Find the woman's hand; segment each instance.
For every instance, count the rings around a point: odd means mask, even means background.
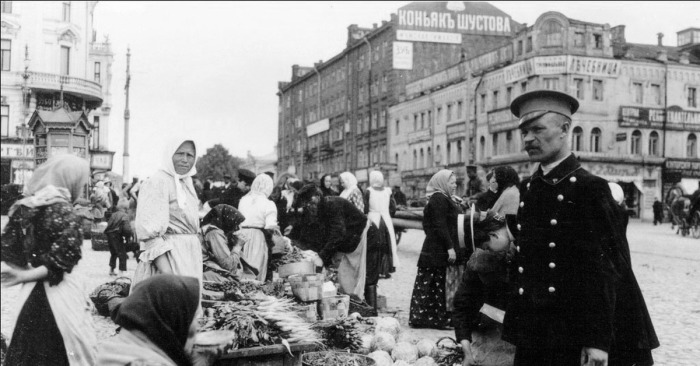
[[[470,341],[465,339],[460,342],[464,354],[464,358],[462,366],[469,366],[474,365],[474,357],[472,352],[471,345]]]
[[[2,262],[0,280],[3,287],[9,287],[28,282],[37,281],[42,279],[48,276],[48,269],[44,266],[26,269],[8,265],[4,262]]]
[[[449,263],[454,263],[456,260],[456,251],[453,249],[449,249],[448,252],[448,259]]]

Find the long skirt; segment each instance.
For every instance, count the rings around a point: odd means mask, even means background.
[[[445,295],[446,301],[446,307],[447,311],[451,313],[454,309],[454,298],[466,268],[466,263],[462,263],[464,264],[451,265],[446,268]]]
[[[140,257],[141,261],[137,266],[132,283],[131,289],[132,291],[136,284],[152,276],[160,273],[155,263],[155,259],[160,256],[165,256],[169,264],[173,274],[183,276],[194,277],[198,279],[200,283],[200,294],[203,275],[203,264],[201,250],[201,243],[197,234],[166,234],[163,242],[150,249],[143,252]]]
[[[247,262],[250,266],[255,268],[258,272],[256,279],[260,281],[264,282],[267,276],[268,260],[269,250],[265,236],[262,230],[254,228],[242,228],[237,233],[238,237],[243,243],[241,258]]]
[[[11,331],[12,335],[5,361],[5,365],[25,365],[29,366],[54,365],[94,365],[96,354],[96,337],[94,325],[89,310],[88,299],[82,286],[68,273],[64,273],[63,279],[57,286],[51,286],[46,282],[32,282],[23,284],[19,294],[18,315]]]
[[[353,296],[364,301],[364,296],[367,272],[367,233],[370,226],[371,222],[368,220],[358,245],[354,251],[350,253],[337,252],[334,256],[333,263],[338,263],[338,280],[340,287],[340,292],[347,295]]]
[[[446,267],[418,267],[418,269],[411,300],[409,319],[409,325],[418,328],[435,328],[439,329],[444,328],[450,325],[450,317],[446,307],[446,296],[445,292],[446,278]]]

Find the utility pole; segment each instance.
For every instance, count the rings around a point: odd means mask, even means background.
[[[372,49],[371,45],[366,36],[361,39],[368,45],[368,54],[369,58],[368,63],[368,101],[368,116],[369,120],[368,129],[368,169],[372,164],[372,144],[371,140],[372,120],[372,113],[373,115],[372,106],[372,92],[371,94],[372,86]]]
[[[129,178],[129,121],[130,117],[129,104],[129,97],[130,75],[130,47],[127,50],[127,60],[126,77],[125,90],[126,98],[125,102],[124,121],[124,141],[123,164],[123,180],[126,182]]]

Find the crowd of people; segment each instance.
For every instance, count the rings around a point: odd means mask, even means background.
[[[2,285],[22,284],[18,314],[7,356],[10,364],[53,365],[121,365],[143,361],[172,365],[192,365],[191,343],[198,324],[203,282],[233,279],[271,280],[271,256],[294,247],[318,253],[314,261],[318,271],[333,270],[341,292],[377,311],[377,288],[381,278],[390,278],[400,265],[392,216],[406,198],[399,190],[389,188],[381,171],[370,172],[368,188],[362,189],[350,171],[338,175],[339,188],[330,174],[317,181],[302,181],[292,174],[281,174],[275,183],[272,174],[257,174],[239,168],[235,180],[227,174],[222,191],[216,195],[209,180],[200,185],[196,177],[197,145],[190,139],[173,140],[164,152],[161,168],[142,183],[125,186],[121,196],[96,183],[92,196],[93,206],[109,212],[106,231],[114,248],[109,265],[112,274],[119,259],[119,271],[126,271],[124,243],[132,236],[140,243],[139,259],[128,298],[115,298],[110,304],[111,317],[123,330],[97,347],[89,315],[84,306],[85,296],[75,284],[71,272],[81,259],[82,234],[74,206],[90,176],[86,161],[70,155],[53,156],[38,168],[26,188],[27,196],[11,207],[10,220],[2,237]],[[511,111],[518,117],[525,150],[538,167],[534,174],[523,181],[510,166],[494,167],[483,183],[469,165],[466,197],[457,197],[455,172],[446,169],[438,171],[428,182],[422,224],[425,233],[410,305],[409,326],[417,328],[453,329],[465,353],[465,366],[473,363],[474,335],[485,335],[488,342],[506,342],[516,349],[508,365],[652,365],[651,350],[659,344],[632,268],[626,234],[627,220],[614,186],[584,170],[569,149],[569,130],[579,102],[566,94],[548,91],[527,92],[512,102]]]

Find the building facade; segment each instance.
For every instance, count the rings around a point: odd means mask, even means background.
[[[507,42],[521,26],[506,14],[487,3],[464,3],[462,8],[450,10],[447,2],[434,3],[412,3],[398,10],[398,14],[392,14],[390,20],[372,28],[362,28],[350,24],[345,49],[329,60],[316,63],[313,67],[292,66],[292,81],[279,83],[279,122],[278,127],[279,171],[294,171],[303,178],[316,179],[326,173],[338,174],[344,171],[354,172],[359,182],[367,182],[369,170],[381,169],[387,177],[396,174],[396,163],[389,153],[389,137],[387,133],[389,107],[404,99],[407,85],[456,63]],[[451,39],[422,39],[419,37],[432,34],[422,29],[449,26],[447,19],[454,20],[452,26],[466,28]],[[480,14],[494,21],[490,30],[486,30],[490,23],[486,20],[469,30],[468,20],[460,21],[460,15]]]
[[[90,158],[92,150],[108,150],[108,128],[110,112],[110,97],[111,67],[113,56],[108,39],[98,42],[92,19],[97,2],[76,1],[68,2],[24,2],[2,1],[2,24],[1,29],[2,51],[1,91],[2,117],[1,128],[2,150],[2,184],[13,183],[22,184],[28,180],[39,156],[35,156],[35,146],[38,142],[27,124],[35,111],[51,112],[63,109],[70,115],[74,112],[84,112],[89,123],[83,157]],[[62,139],[49,134],[46,138],[59,147]]]

